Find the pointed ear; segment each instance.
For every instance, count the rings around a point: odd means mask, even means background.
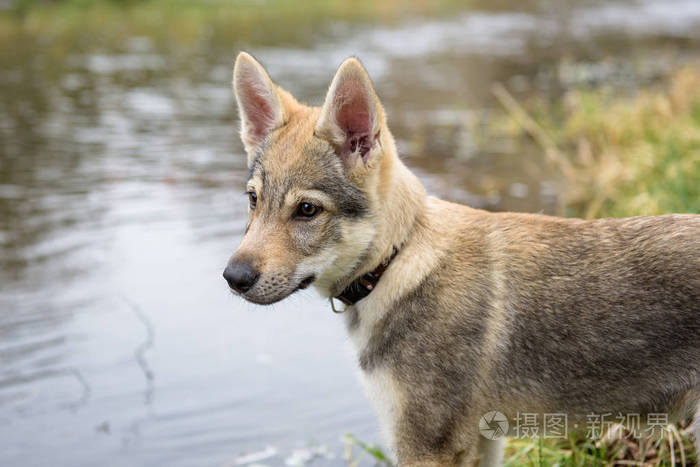
[[[359,159],[366,165],[371,159],[372,151],[379,143],[380,119],[383,119],[383,111],[366,70],[357,58],[349,58],[342,63],[332,81],[315,128],[315,135],[331,142],[347,168],[353,168]]]
[[[233,73],[233,86],[238,106],[241,123],[241,138],[248,156],[248,165],[251,165],[257,152],[270,132],[284,124],[286,118],[284,109],[275,85],[261,64],[246,52],[240,52],[236,60]]]

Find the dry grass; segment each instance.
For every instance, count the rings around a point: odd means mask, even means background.
[[[554,105],[543,101],[530,102],[525,106],[534,117],[530,117],[538,132],[548,136],[541,145],[551,161],[559,165],[568,185],[564,199],[568,214],[589,218],[660,214],[675,212],[700,212],[700,67],[687,67],[674,72],[664,84],[656,88],[642,91],[632,96],[619,96],[618,90],[572,90]],[[539,142],[543,139],[525,125],[518,123],[517,130],[528,134]],[[518,121],[523,120],[512,109],[508,112]]]
[[[685,424],[679,425],[669,425],[663,435],[655,438],[635,438],[618,426],[610,428],[614,435],[602,440],[591,440],[582,435],[573,435],[567,440],[558,441],[537,439],[535,440],[511,439],[508,443],[505,467],[526,466],[570,466],[575,467],[602,466],[636,466],[641,467],[664,466],[677,466],[690,467],[698,465],[698,459],[693,446],[692,440],[685,428]]]

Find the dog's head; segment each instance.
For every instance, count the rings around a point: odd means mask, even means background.
[[[273,303],[314,282],[321,292],[329,295],[339,293],[338,289],[360,264],[374,241],[377,230],[376,208],[382,171],[380,167],[387,145],[393,146],[393,139],[386,132],[384,112],[367,73],[357,58],[349,58],[341,65],[333,79],[322,107],[316,108],[300,104],[288,93],[272,82],[264,68],[251,55],[240,53],[235,63],[233,84],[241,120],[241,136],[246,150],[249,175],[246,188],[249,206],[248,220],[244,237],[238,249],[228,262],[224,276],[233,291],[250,301],[261,304]]]

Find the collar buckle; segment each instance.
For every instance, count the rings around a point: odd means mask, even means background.
[[[341,314],[345,312],[347,310],[347,306],[341,309],[337,309],[335,306],[335,301],[334,303],[335,297],[330,297],[329,299],[331,306],[332,311],[337,314]]]

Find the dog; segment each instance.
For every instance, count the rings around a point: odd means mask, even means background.
[[[503,438],[484,436],[479,423],[493,426],[494,418],[482,419],[495,410],[509,420],[511,435],[519,414],[567,414],[569,426],[584,424],[589,414],[694,414],[693,436],[700,438],[700,215],[682,214],[620,219],[583,220],[522,213],[491,213],[431,197],[399,157],[383,108],[362,62],[351,56],[339,66],[321,107],[305,106],[271,80],[263,65],[243,51],[236,58],[233,84],[241,122],[241,137],[247,154],[249,213],[244,239],[225,267],[224,276],[232,292],[256,304],[272,304],[312,284],[343,313],[367,391],[375,406],[389,445],[400,466],[501,465]]]

